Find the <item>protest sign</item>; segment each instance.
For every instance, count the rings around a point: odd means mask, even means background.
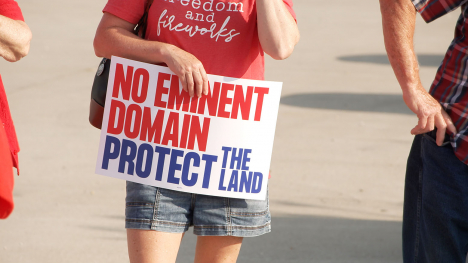
[[[191,98],[183,89],[178,77],[169,68],[116,57],[112,57],[96,169],[98,174],[173,190],[207,195],[249,199],[264,200],[266,195],[271,157],[282,83],[265,81],[238,79],[208,74],[210,94]]]

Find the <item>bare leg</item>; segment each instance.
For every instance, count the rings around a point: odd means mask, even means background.
[[[180,245],[183,235],[182,233],[168,233],[149,230],[127,229],[127,238],[129,258],[131,263],[175,263]]]
[[[197,239],[196,251],[195,256],[195,263],[235,263],[237,260],[241,246],[243,238],[242,237],[222,236],[199,236]]]

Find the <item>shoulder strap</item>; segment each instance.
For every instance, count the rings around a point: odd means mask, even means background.
[[[146,35],[147,23],[148,16],[149,10],[154,0],[148,0],[145,7],[145,11],[143,15],[137,25],[135,26],[134,31],[135,34],[141,36],[139,37],[145,38]]]
[[[154,0],[148,0],[145,11],[145,13],[149,13],[148,12]]]

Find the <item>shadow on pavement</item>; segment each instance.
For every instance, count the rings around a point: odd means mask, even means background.
[[[299,94],[289,95],[281,98],[281,104],[299,107],[320,109],[341,110],[351,111],[374,112],[384,113],[407,114],[413,114],[407,107],[403,100],[401,95],[397,94],[377,94],[355,93],[303,93]]]
[[[341,56],[337,58],[339,60],[349,62],[367,63],[380,64],[390,64],[386,54],[363,54],[360,55]],[[418,54],[418,59],[420,66],[431,67],[438,67],[441,63],[443,59],[444,55],[436,54]]]
[[[299,217],[273,217],[271,233],[255,238],[245,238],[238,262],[249,263],[260,263],[264,262],[273,263],[323,263],[327,262],[340,263],[358,263],[377,262],[381,263],[402,262],[401,249],[401,222],[342,219],[337,218],[305,216]],[[177,262],[192,262],[195,249],[196,237],[192,234],[190,229],[183,239]]]

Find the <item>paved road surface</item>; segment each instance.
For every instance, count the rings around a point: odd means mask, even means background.
[[[270,190],[273,230],[271,234],[245,241],[239,262],[348,262],[401,262],[400,240],[405,162],[412,138],[409,132],[417,120],[405,107],[385,54],[381,30],[378,1],[338,1],[294,0],[302,38],[293,55],[285,61],[267,60],[267,79],[285,82],[274,147]],[[87,118],[91,84],[99,59],[94,56],[92,42],[105,0],[64,1],[60,0],[18,0],[33,34],[33,41],[29,56],[15,64],[0,61],[0,69],[9,98],[22,149],[20,154],[21,176],[17,177],[15,193],[16,209],[9,219],[0,222],[0,263],[98,262],[128,262],[124,226],[124,181],[93,174],[100,132],[88,124]],[[420,56],[422,81],[428,88],[452,35],[458,11],[427,26],[419,20],[415,46]],[[196,237],[189,233],[183,242],[178,262],[191,262]]]

